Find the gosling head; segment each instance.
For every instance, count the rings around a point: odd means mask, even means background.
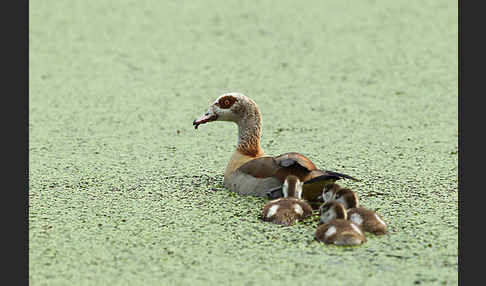
[[[359,200],[355,192],[347,188],[342,188],[336,192],[334,199],[335,200],[342,203],[344,205],[345,209],[355,208],[359,206]]]
[[[299,178],[294,175],[290,175],[288,176],[287,176],[283,184],[282,189],[283,194],[285,198],[289,197],[293,197],[298,199],[302,199],[302,190],[303,182],[300,181]]]
[[[330,201],[334,199],[336,192],[341,188],[338,184],[334,183],[332,183],[324,186],[323,191],[321,197],[324,202],[325,203]]]
[[[347,214],[343,204],[339,202],[335,201],[332,201],[325,203],[321,206],[319,210],[320,214],[320,222],[322,223],[326,223],[334,219],[347,219]]]

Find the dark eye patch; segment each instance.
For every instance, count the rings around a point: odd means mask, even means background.
[[[223,109],[227,109],[232,107],[231,106],[238,100],[235,97],[231,96],[224,96],[220,98],[216,104],[219,107]]]

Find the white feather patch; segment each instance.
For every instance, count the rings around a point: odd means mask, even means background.
[[[273,216],[277,211],[277,209],[281,206],[277,205],[274,205],[270,207],[268,212],[267,214],[267,218],[269,218]]]
[[[350,220],[358,225],[361,225],[363,223],[363,219],[360,214],[356,213],[354,213],[350,216]]]
[[[377,220],[381,223],[386,226],[385,222],[381,219],[380,219],[376,213],[374,214]]]
[[[302,207],[298,204],[294,204],[293,207],[296,213],[297,213],[301,215],[303,215],[303,211]]]
[[[332,235],[337,231],[335,227],[334,226],[330,226],[326,232],[325,235],[326,238]]]
[[[296,195],[298,199],[302,199],[302,193],[303,183],[305,182],[299,182],[296,187]]]
[[[361,230],[359,228],[356,224],[352,223],[350,224],[353,229],[360,234],[362,234]]]
[[[285,180],[283,185],[282,188],[283,195],[286,199],[288,196],[288,186],[289,188],[288,180]]]

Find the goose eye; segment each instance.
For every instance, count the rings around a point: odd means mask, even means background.
[[[236,100],[235,98],[228,96],[227,96],[220,99],[217,105],[221,108],[226,109],[230,108]]]

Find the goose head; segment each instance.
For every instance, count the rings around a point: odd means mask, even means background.
[[[211,103],[207,112],[193,121],[194,128],[197,129],[199,125],[214,121],[227,121],[234,122],[238,124],[243,120],[252,116],[260,118],[259,112],[255,102],[248,97],[240,93],[232,92],[230,93],[226,93],[218,97],[215,101]]]
[[[264,153],[260,146],[260,140],[262,128],[261,123],[261,115],[255,102],[248,97],[240,93],[231,92],[233,93],[226,93],[218,97],[210,106],[206,113],[193,121],[193,126],[197,129],[199,125],[214,121],[227,121],[236,123],[238,126],[238,135],[237,150],[241,153],[253,157],[263,155]]]

